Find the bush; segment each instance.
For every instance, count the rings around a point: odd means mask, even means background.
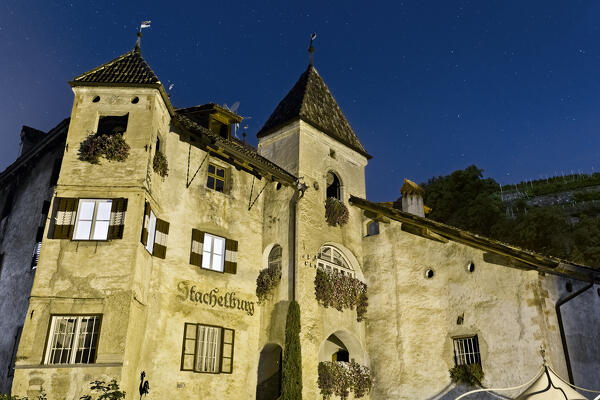
[[[109,384],[104,381],[98,380],[90,382],[92,392],[93,391],[99,393],[97,400],[117,400],[125,398],[125,392],[120,390],[117,381],[113,378]],[[80,400],[91,400],[94,398],[89,394],[80,397]]]
[[[335,225],[343,226],[348,222],[349,218],[349,213],[348,209],[345,204],[341,201],[333,197],[328,197],[325,204],[325,216],[327,223],[331,226],[337,226]]]
[[[451,381],[458,384],[465,384],[471,386],[482,386],[481,382],[484,378],[484,374],[482,368],[480,364],[470,364],[466,365],[457,365],[449,370]]]
[[[364,320],[368,304],[367,285],[359,280],[350,276],[334,273],[330,273],[318,268],[316,272],[315,281],[315,295],[318,302],[325,307],[332,307],[340,311],[344,309],[352,309],[356,306],[357,314],[357,322]]]
[[[117,161],[121,162],[126,160],[129,155],[130,146],[125,141],[122,134],[91,134],[81,142],[78,155],[80,160],[89,162],[93,164],[99,164],[99,157],[103,156],[110,161]]]
[[[292,301],[289,306],[286,319],[285,338],[285,346],[282,365],[282,391],[281,400],[302,400],[302,363],[300,339],[300,332],[301,328],[300,321],[300,310],[299,305],[296,301]]]
[[[256,295],[258,299],[258,303],[260,304],[266,300],[268,295],[274,288],[278,286],[281,279],[281,268],[265,268],[259,272],[257,279]]]
[[[160,176],[164,178],[168,176],[168,164],[167,160],[165,156],[162,152],[158,151],[156,151],[153,160],[153,170]]]
[[[342,399],[346,399],[350,391],[354,392],[354,398],[359,398],[364,396],[371,390],[372,382],[369,369],[351,360],[350,363],[340,362],[320,362],[318,366],[318,386],[324,399],[328,399],[333,395],[339,396]]]

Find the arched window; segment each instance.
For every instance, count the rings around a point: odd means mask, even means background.
[[[371,236],[379,234],[379,222],[375,220],[371,221],[367,224],[367,236]]]
[[[352,268],[346,259],[343,255],[339,250],[332,246],[327,246],[322,247],[319,252],[318,259],[318,267],[328,272],[337,273],[344,275],[348,275],[354,278],[354,272]]]
[[[341,184],[339,179],[337,175],[331,171],[327,173],[326,181],[327,187],[326,193],[327,197],[332,197],[341,200]]]
[[[268,268],[272,270],[281,270],[282,266],[282,250],[281,246],[277,245],[275,245],[271,250],[269,254],[268,261]]]

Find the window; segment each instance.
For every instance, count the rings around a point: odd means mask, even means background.
[[[145,248],[146,248],[148,252],[153,253],[154,243],[156,231],[156,217],[154,213],[150,210],[150,213],[148,223],[148,229],[147,227],[148,233],[147,242]]]
[[[332,361],[337,362],[349,362],[349,353],[347,350],[343,349],[339,349],[337,352],[333,353],[332,357]]]
[[[87,364],[94,363],[96,358],[97,348],[101,317],[97,315],[95,316],[52,316],[46,349],[45,360],[45,364],[76,364],[80,363]]]
[[[122,134],[126,131],[128,123],[128,118],[129,114],[126,114],[122,116],[103,116],[99,118],[97,134],[101,135]]]
[[[42,244],[41,241],[35,243],[33,251],[31,265],[31,269],[34,270],[37,268],[38,263]]]
[[[281,271],[282,265],[281,267],[282,259],[282,250],[281,246],[277,245],[275,245],[272,249],[269,254],[268,261],[268,268],[274,271],[277,270]]]
[[[323,269],[328,272],[339,273],[343,275],[348,275],[354,278],[354,271],[350,266],[346,259],[339,250],[332,246],[323,246],[320,250],[318,257],[317,263],[318,267]]]
[[[202,268],[218,271],[223,271],[225,255],[225,238],[205,233],[204,236],[203,251],[202,264]]]
[[[208,167],[207,187],[216,191],[220,192],[224,192],[225,188],[226,174],[226,170],[215,165],[209,162]]]
[[[184,340],[182,353],[181,370],[186,371],[192,371],[200,373],[231,373],[233,365],[234,330],[221,327],[200,324],[186,323],[184,329]]]
[[[332,172],[327,172],[326,185],[327,183],[326,195],[328,198],[331,197],[341,200],[341,186],[340,181],[337,175]]]
[[[367,225],[367,236],[379,235],[379,222],[377,221],[370,221]]]
[[[78,206],[77,217],[73,238],[75,240],[107,240],[108,234],[112,205],[112,200],[108,199],[81,199]]]
[[[469,337],[454,338],[454,351],[455,363],[456,365],[479,364],[481,365],[481,361],[478,340],[477,335]]]

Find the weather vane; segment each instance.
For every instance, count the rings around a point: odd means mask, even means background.
[[[317,35],[315,31],[314,33],[311,34],[310,40],[310,44],[308,49],[309,55],[310,53],[309,64],[312,65],[313,65],[314,61],[313,54],[315,50],[313,46],[313,42],[315,38],[316,40]]]
[[[142,34],[142,29],[149,28],[150,28],[151,24],[151,21],[149,20],[145,21],[144,21],[141,23],[137,33],[137,39],[135,47],[135,49],[139,51],[140,49],[141,40]]]

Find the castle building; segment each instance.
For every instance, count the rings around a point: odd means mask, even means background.
[[[369,156],[315,67],[310,63],[258,133],[257,150],[232,136],[232,126],[243,118],[215,103],[176,109],[137,45],[135,49],[70,81],[75,96],[71,116],[47,133],[23,127],[21,156],[0,175],[0,327],[0,390],[20,396],[35,396],[43,390],[50,399],[77,399],[88,391],[90,381],[116,379],[130,400],[138,397],[142,370],[151,388],[147,398],[279,399],[281,392],[281,368],[287,309],[293,299],[300,305],[303,399],[322,399],[318,384],[319,364],[329,368],[354,363],[367,368],[374,383],[366,399],[453,399],[465,389],[451,382],[448,370],[461,365],[481,366],[486,387],[514,386],[534,376],[542,362],[538,352],[542,345],[553,369],[579,386],[600,387],[600,271],[491,240],[426,218],[421,188],[407,180],[402,188],[402,205],[366,201],[365,172]],[[272,278],[273,286],[257,287],[258,276]]]

